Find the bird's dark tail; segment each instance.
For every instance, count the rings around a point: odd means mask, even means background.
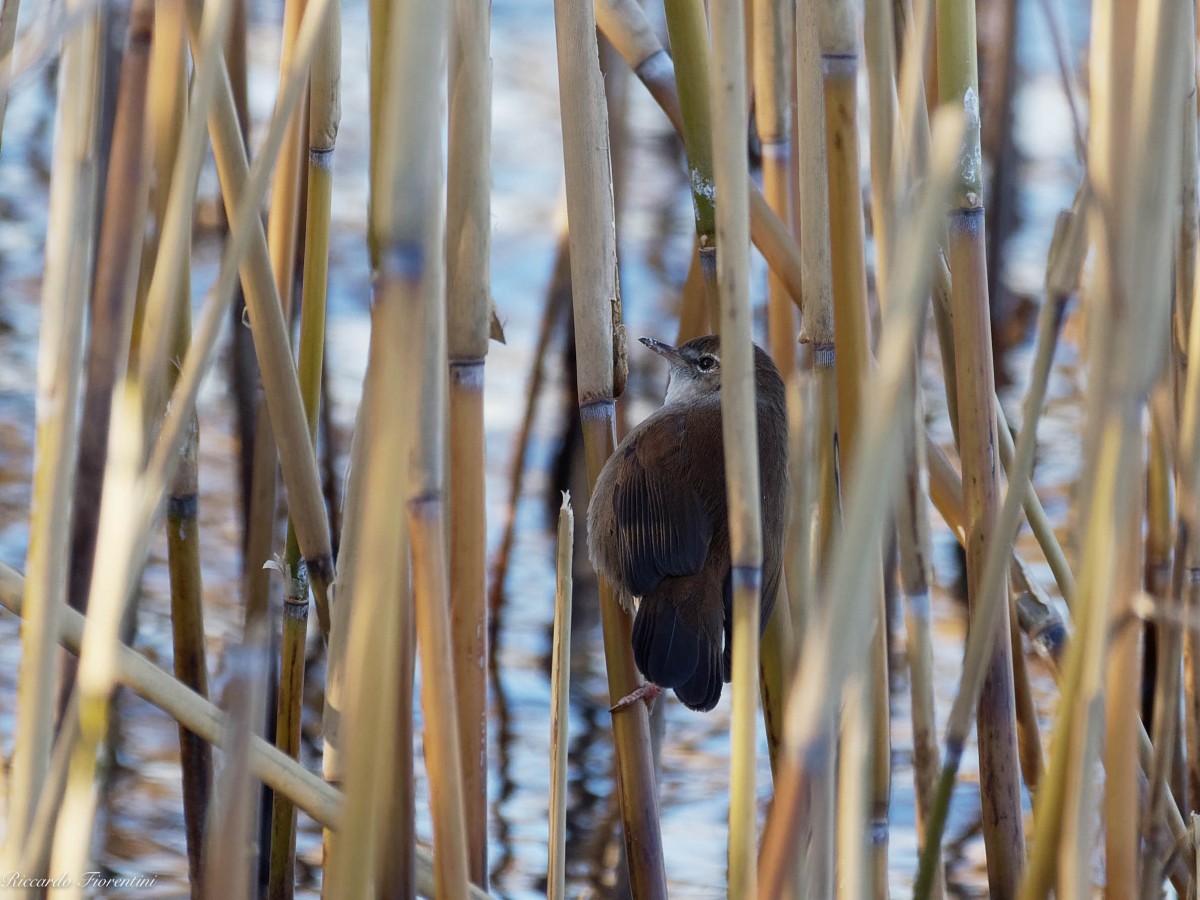
[[[674,689],[680,700],[689,708],[700,711],[708,711],[716,705],[722,690],[722,668],[721,649],[700,632],[681,621],[674,603],[662,597],[651,596],[643,598],[635,618],[632,641],[635,661],[639,669],[648,680],[662,687]]]

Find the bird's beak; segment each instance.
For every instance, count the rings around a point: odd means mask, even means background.
[[[673,366],[683,366],[684,360],[676,348],[652,338],[646,337],[640,337],[640,342],[665,359]]]

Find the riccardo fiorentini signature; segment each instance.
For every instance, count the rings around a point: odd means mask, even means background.
[[[88,871],[77,877],[67,874],[62,874],[55,878],[26,876],[18,872],[0,873],[0,888],[70,888],[75,887],[89,889],[132,889],[153,887],[157,880],[157,875],[118,876],[96,871]]]

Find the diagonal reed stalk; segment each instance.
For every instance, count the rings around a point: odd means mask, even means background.
[[[559,514],[556,565],[556,585],[551,674],[551,724],[550,829],[547,897],[551,900],[565,900],[567,783],[569,738],[570,651],[572,608],[572,566],[574,535],[574,519],[569,492],[564,492],[562,507]]]
[[[740,0],[722,0],[713,4],[713,60],[708,88],[712,98],[714,185],[721,198],[715,209],[717,283],[719,300],[722,367],[720,398],[730,537],[732,601],[732,685],[733,703],[731,735],[728,885],[730,896],[756,896],[756,738],[763,547],[754,352],[752,340],[749,289],[749,214],[748,161],[744,127],[748,121],[744,13]]]
[[[248,229],[248,252],[241,271],[252,335],[259,360],[267,406],[278,449],[292,517],[314,595],[322,635],[327,638],[329,630],[329,592],[333,577],[329,528],[314,451],[307,438],[304,411],[287,329],[275,284],[266,237],[257,219]],[[227,73],[221,59],[218,87],[208,121],[218,172],[226,205],[236,207],[246,190],[249,172]],[[187,0],[189,31],[194,47],[199,39],[200,0]],[[299,70],[306,72],[308,54],[301,54],[298,39],[290,66],[289,79]],[[322,0],[310,0],[304,18],[310,19],[312,9],[318,9],[318,21],[327,4]]]
[[[454,0],[449,42],[449,153],[447,173],[446,254],[450,440],[449,453],[449,547],[450,603],[460,751],[468,844],[468,862],[472,883],[487,886],[487,687],[488,625],[485,485],[484,370],[489,338],[490,264],[490,161],[491,109],[490,3],[485,0]]]
[[[67,543],[58,536],[69,533],[78,436],[74,423],[83,363],[83,334],[88,286],[91,278],[97,177],[97,124],[95,116],[99,71],[99,23],[95,9],[86,11],[80,24],[65,38],[58,78],[58,105],[42,298],[37,377],[36,454],[27,558],[29,613],[21,633],[22,662],[18,676],[18,708],[8,800],[7,833],[0,859],[11,871],[18,865],[48,767],[54,723],[55,622],[65,607],[68,568]],[[83,2],[67,3],[67,14],[87,9]]]
[[[212,745],[228,744],[226,716],[215,705],[191,691],[140,653],[121,644],[116,652],[116,673],[118,682],[163,711]],[[249,740],[249,766],[252,773],[275,791],[286,794],[319,823],[330,828],[338,828],[342,815],[342,794],[255,734]],[[18,618],[23,612],[24,577],[0,563],[0,605]],[[78,652],[82,642],[85,619],[77,611],[66,609],[58,624],[56,640],[71,652]],[[415,848],[413,865],[416,888],[422,894],[431,895],[435,889],[431,854],[422,848]],[[468,895],[475,900],[486,900],[488,894],[473,887]]]
[[[591,5],[555,0],[555,17],[570,243],[572,290],[578,366],[578,396],[590,485],[615,447],[614,365],[620,328],[615,229],[607,118],[596,45],[596,23]],[[617,785],[630,881],[635,896],[649,898],[666,897],[658,806],[647,714],[644,704],[634,703],[612,717],[616,753]],[[615,702],[637,689],[639,680],[631,649],[632,620],[604,579],[599,580],[600,602],[610,702]]]
[[[854,469],[860,475],[848,488],[845,527],[838,537],[823,591],[827,598],[819,620],[808,631],[788,698],[787,753],[763,839],[759,867],[759,898],[779,897],[795,859],[803,797],[834,763],[828,752],[830,723],[853,670],[869,652],[879,612],[877,596],[868,589],[873,576],[862,562],[862,547],[875,545],[881,538],[885,518],[878,515],[876,501],[879,496],[894,496],[902,470],[902,408],[898,401],[909,379],[923,298],[927,296],[928,268],[937,239],[939,220],[952,187],[963,131],[961,115],[949,109],[935,121],[931,172],[918,201],[911,228],[895,251],[896,265],[886,294],[894,299],[884,314],[877,369],[862,414],[863,432]],[[820,685],[820,690],[802,690],[801,685]]]
[[[1176,307],[1175,324],[1178,368],[1184,368],[1200,345],[1192,342],[1194,300],[1198,282],[1200,242],[1200,174],[1197,170],[1197,96],[1186,96],[1183,120],[1183,163],[1182,188],[1183,198],[1178,251],[1176,257]],[[1188,630],[1183,639],[1184,675],[1184,741],[1186,748],[1186,782],[1183,797],[1200,798],[1200,631]],[[1174,558],[1192,569],[1200,568],[1200,555],[1191,536],[1198,523],[1188,523],[1187,547]],[[1189,582],[1185,587],[1184,605],[1189,614],[1200,606],[1200,585]],[[1183,426],[1186,378],[1182,372],[1176,372],[1177,405],[1181,408],[1176,418]],[[1177,541],[1182,539],[1185,513],[1182,503],[1184,488],[1181,474],[1176,488],[1181,502],[1177,507]],[[1180,462],[1187,461],[1182,445],[1186,431],[1181,429],[1177,456]],[[1193,446],[1200,448],[1200,437]],[[1188,369],[1194,379],[1197,374]]]
[[[987,286],[974,5],[963,0],[938,0],[936,29],[940,102],[962,109],[967,118],[967,139],[960,162],[959,179],[948,221],[948,259],[952,277],[953,341],[957,367],[958,436],[968,519],[968,596],[973,628],[991,626],[977,615],[989,590],[1006,590],[1006,586],[985,583],[985,546],[995,532],[999,498],[996,452],[995,386]],[[1020,799],[1011,636],[1006,628],[999,630],[979,702],[978,729],[979,764],[982,789],[983,829],[991,889],[1009,897],[1015,892],[1024,863],[1025,845]],[[992,614],[1006,616],[1007,603]],[[993,575],[1006,585],[1002,572]]]

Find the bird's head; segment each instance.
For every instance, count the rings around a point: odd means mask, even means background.
[[[651,338],[643,337],[639,339],[642,343],[668,361],[670,365],[670,373],[664,405],[673,405],[679,403],[691,403],[718,394],[720,388],[721,372],[719,338],[715,335],[708,335],[692,339],[677,348]]]
[[[668,361],[670,365],[670,375],[664,405],[695,402],[718,395],[721,382],[720,342],[717,335],[707,335],[694,338],[677,348],[648,337],[639,338],[642,343]],[[755,345],[755,382],[759,400],[782,405],[784,401],[783,385],[777,369],[767,353]]]

